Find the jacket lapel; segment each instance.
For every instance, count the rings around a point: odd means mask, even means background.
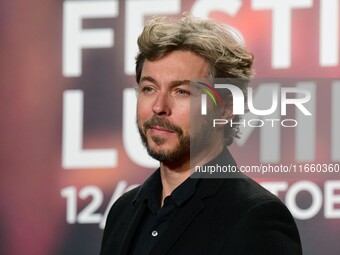
[[[137,204],[134,209],[136,210],[134,214],[132,216],[129,223],[128,227],[126,228],[124,236],[122,240],[122,244],[120,248],[120,250],[118,254],[123,255],[127,255],[129,251],[129,248],[134,237],[136,231],[138,227],[144,213],[146,209],[146,204],[142,202],[138,204]]]

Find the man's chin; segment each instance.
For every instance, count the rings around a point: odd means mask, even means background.
[[[150,149],[148,149],[148,154],[153,158],[161,162],[172,161],[170,162],[174,161],[173,156],[172,158],[171,153],[162,151],[157,151]]]
[[[172,154],[172,150],[164,148],[162,148],[163,146],[156,145],[154,146],[148,146],[147,150],[150,156],[154,157],[155,156],[159,155],[159,157],[163,157],[163,155],[165,156],[171,154]]]
[[[161,136],[150,136],[150,134],[144,135],[144,133],[141,133],[143,143],[147,149],[149,155],[155,159],[161,162],[168,162],[181,161],[185,158],[190,154],[190,137],[188,136],[183,138],[179,137],[176,139],[171,139],[165,138]]]
[[[155,159],[161,162],[172,162],[177,161],[181,159],[183,159],[184,154],[182,150],[178,148],[172,149],[164,149],[148,147],[147,150],[149,155]]]

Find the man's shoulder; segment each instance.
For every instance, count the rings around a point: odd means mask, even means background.
[[[261,204],[268,202],[281,206],[286,207],[279,198],[264,188],[259,184],[255,181],[247,177],[243,177],[241,178],[232,178],[219,181],[222,183],[215,197],[217,202],[220,203],[222,207],[238,209],[241,211],[246,211],[255,206]]]
[[[233,188],[237,191],[241,198],[248,200],[258,201],[267,200],[279,200],[278,197],[273,194],[259,184],[259,183],[252,179],[248,177],[243,177],[245,178],[239,178],[234,180],[234,183]],[[227,183],[223,185],[231,185]]]
[[[231,231],[230,240],[225,247],[226,250],[238,250],[240,254],[249,254],[250,250],[254,254],[301,254],[301,245],[298,230],[295,222],[290,212],[284,203],[276,196],[264,188],[259,184],[253,180],[248,178],[242,178],[224,182],[221,188],[220,198],[226,195],[227,190],[234,189],[234,198],[229,200],[222,206],[227,215],[233,220]],[[258,245],[263,240],[267,240],[271,245]],[[231,186],[227,187],[228,183]]]

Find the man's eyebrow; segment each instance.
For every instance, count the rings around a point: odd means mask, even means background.
[[[174,86],[186,85],[190,85],[190,81],[188,80],[177,80],[179,81],[175,80],[177,81],[173,81],[170,83]]]
[[[155,83],[156,84],[157,83],[155,79],[150,76],[145,76],[141,77],[141,78],[139,82],[139,84],[146,81],[147,82]]]

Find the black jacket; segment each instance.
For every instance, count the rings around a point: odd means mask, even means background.
[[[245,255],[269,254],[278,255],[289,255],[302,254],[299,234],[293,218],[284,204],[277,198],[254,181],[238,174],[240,178],[201,179],[197,185],[196,192],[190,200],[178,209],[168,229],[162,235],[151,252],[152,255],[212,255],[216,254]],[[145,203],[139,203],[133,204],[132,201],[139,189],[138,187],[123,195],[112,207],[108,216],[102,243],[101,255],[127,255],[129,247],[146,207]],[[225,164],[235,164],[228,150],[223,157],[219,156],[214,163]]]

